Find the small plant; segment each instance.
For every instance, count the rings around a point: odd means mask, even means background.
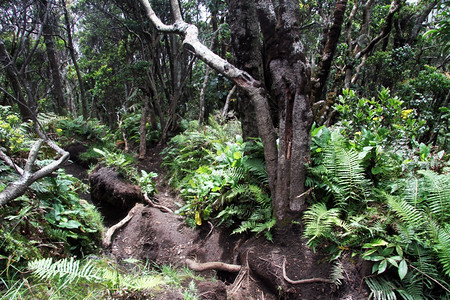
[[[199,226],[212,219],[217,219],[219,224],[232,227],[235,233],[240,233],[248,231],[265,234],[270,239],[270,231],[276,222],[272,219],[271,202],[267,185],[267,175],[262,157],[262,146],[260,141],[243,142],[242,138],[239,134],[231,135],[239,132],[233,123],[221,125],[211,117],[208,125],[202,128],[197,123],[189,125],[185,132],[173,138],[170,143],[171,147],[165,153],[165,164],[169,169],[170,182],[179,190],[185,201],[177,213],[187,216],[187,222],[193,226]]]

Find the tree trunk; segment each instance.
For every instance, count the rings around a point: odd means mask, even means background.
[[[139,157],[139,159],[144,159],[146,154],[146,133],[147,135],[146,126],[149,109],[149,101],[145,98],[144,105],[142,111],[140,123],[140,131],[139,129],[140,136]]]
[[[344,23],[344,19],[347,2],[346,0],[344,1],[337,1],[334,12],[334,21],[332,26],[328,32],[327,36],[327,40],[319,62],[317,71],[315,75],[315,79],[311,102],[314,103],[318,101],[322,100],[325,91],[325,87],[330,72],[331,66],[341,33],[342,25]]]
[[[84,120],[88,120],[87,102],[85,96],[84,85],[82,76],[78,65],[76,56],[74,48],[69,13],[66,6],[66,0],[63,0],[64,17],[67,33],[68,47],[72,61],[73,62],[77,77],[79,90],[80,92],[80,97],[82,109],[82,113]]]
[[[255,80],[263,81],[263,75],[261,49],[259,34],[259,30],[258,19],[256,11],[256,3],[253,1],[228,0],[227,5],[229,13],[228,20],[233,33],[231,37],[234,56],[234,63],[237,67],[251,75]],[[249,94],[239,89],[237,99],[238,116],[240,120],[243,134],[243,139],[247,140],[252,137],[259,137],[256,119],[255,110]]]
[[[51,92],[53,99],[55,103],[56,112],[60,115],[66,115],[67,113],[65,106],[64,95],[62,87],[62,82],[59,70],[59,64],[56,53],[54,39],[54,28],[56,20],[54,20],[54,15],[49,15],[46,22],[44,21],[42,25],[43,29],[44,42],[46,46],[46,50],[50,68],[52,79],[52,85]],[[40,8],[42,17],[45,15],[45,10],[48,4],[47,0],[41,0],[42,4]],[[42,19],[44,20],[44,16]]]
[[[306,165],[309,161],[310,155],[310,129],[312,121],[312,112],[309,98],[310,88],[310,76],[305,57],[303,45],[299,39],[300,35],[300,27],[298,2],[294,0],[280,0],[277,14],[270,0],[261,0],[258,4],[260,20],[265,46],[265,63],[268,67],[272,84],[271,93],[277,101],[279,112],[279,142],[276,189],[274,204],[274,213],[278,222],[283,221],[286,225],[290,222],[288,213],[293,211],[300,212],[306,209],[305,194]]]

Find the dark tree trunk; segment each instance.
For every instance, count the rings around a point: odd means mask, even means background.
[[[46,21],[42,16],[43,23],[42,25],[43,29],[44,42],[46,46],[46,50],[50,68],[52,79],[52,85],[51,92],[53,99],[55,103],[56,112],[60,115],[66,115],[66,112],[64,99],[64,95],[62,87],[62,82],[59,70],[59,64],[56,53],[54,38],[54,28],[56,21],[53,15],[49,14],[49,16]],[[41,0],[41,16],[45,15],[45,9],[47,9],[48,4],[47,0]]]
[[[70,54],[76,72],[80,93],[80,97],[83,117],[86,121],[88,117],[87,104],[85,96],[84,85],[82,76],[78,65],[74,47],[69,13],[66,6],[66,0],[63,0],[64,17],[66,25],[68,47]]]
[[[306,62],[303,45],[299,39],[300,35],[299,6],[296,0],[281,0],[276,14],[270,0],[261,0],[259,4],[260,25],[263,31],[265,46],[265,63],[268,67],[272,84],[270,88],[272,94],[277,101],[279,112],[279,146],[277,164],[277,177],[274,204],[274,214],[280,225],[289,223],[289,212],[298,212],[306,209],[305,194],[306,165],[309,161],[310,155],[310,129],[312,121],[311,103],[309,98],[310,90],[310,74]]]
[[[311,102],[314,103],[323,99],[325,91],[326,91],[325,86],[330,72],[331,66],[341,33],[342,25],[344,23],[344,19],[347,2],[346,0],[344,1],[337,1],[334,12],[334,20],[333,24],[328,32],[327,36],[327,40],[319,62],[317,71],[315,75],[315,80],[312,93],[312,97]]]
[[[263,77],[261,46],[259,36],[259,32],[258,19],[256,11],[256,3],[253,1],[228,0],[227,3],[229,13],[228,22],[230,24],[232,35],[232,44],[234,56],[234,64],[240,69],[245,71],[257,80],[262,81]],[[250,95],[243,90],[239,90],[237,100],[238,116],[241,122],[244,141],[252,137],[259,137],[258,132],[255,111]]]

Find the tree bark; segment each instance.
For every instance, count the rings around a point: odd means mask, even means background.
[[[144,107],[143,107],[141,116],[139,133],[140,133],[139,157],[139,159],[144,159],[146,155],[147,148],[146,143],[147,142],[146,137],[147,132],[146,127],[147,120],[148,118],[149,106],[149,102],[146,98],[144,101]]]
[[[43,23],[42,22],[44,40],[52,78],[52,84],[51,93],[55,102],[56,112],[60,115],[66,115],[67,113],[65,105],[63,89],[62,88],[62,82],[59,70],[59,63],[57,57],[55,48],[54,35],[54,28],[56,21],[53,15],[49,15],[49,17],[47,18],[42,17]],[[48,9],[48,4],[47,0],[41,0],[42,5],[40,6],[42,16],[46,15],[44,9]]]
[[[276,219],[286,224],[290,223],[288,213],[294,211],[302,211],[306,209],[304,193],[305,191],[306,165],[309,161],[310,153],[310,129],[312,121],[311,103],[309,98],[310,90],[310,71],[306,63],[303,45],[299,38],[301,34],[300,30],[299,9],[298,2],[293,0],[280,0],[277,14],[270,0],[260,0],[258,6],[260,21],[264,39],[265,63],[270,73],[271,83],[271,93],[277,101],[279,112],[279,146],[277,162],[276,190],[274,204],[274,211]]]
[[[347,2],[346,0],[344,1],[337,1],[334,12],[334,20],[333,24],[329,30],[327,36],[327,40],[319,62],[317,71],[315,77],[313,90],[311,102],[314,103],[323,99],[325,86],[330,72],[331,66],[341,33],[342,25],[344,23],[344,19]]]
[[[67,5],[66,0],[63,0],[64,18],[66,27],[67,35],[67,39],[69,52],[76,72],[80,94],[81,105],[82,109],[82,115],[85,121],[88,119],[87,101],[86,100],[83,79],[78,64],[73,43],[73,38],[72,33],[69,13],[67,9]]]
[[[228,13],[228,21],[232,33],[231,38],[234,57],[234,63],[237,67],[246,72],[259,81],[263,82],[262,56],[261,53],[262,47],[260,41],[258,20],[255,1],[227,0]],[[258,133],[255,109],[249,94],[240,89],[237,94],[237,110],[238,116],[241,122],[243,137],[245,141],[252,137],[259,137]]]

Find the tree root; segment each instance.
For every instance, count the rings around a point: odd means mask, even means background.
[[[283,276],[284,280],[291,284],[295,285],[298,284],[311,283],[318,282],[329,283],[333,284],[334,282],[331,280],[323,278],[313,278],[298,280],[295,281],[288,278],[286,272],[285,263],[286,265],[286,258],[284,257],[282,269],[283,273]]]
[[[229,264],[221,262],[214,262],[198,263],[190,259],[186,259],[186,263],[189,268],[195,271],[216,270],[231,272],[235,273],[240,271],[241,270],[241,266],[239,265]]]
[[[126,223],[130,221],[136,212],[138,208],[142,208],[144,204],[138,203],[129,211],[129,212],[126,217],[121,220],[121,221],[114,225],[109,228],[104,235],[102,241],[103,246],[106,248],[110,247],[110,246],[112,242],[112,237],[117,229],[123,227]]]
[[[171,209],[165,206],[157,204],[148,197],[147,194],[143,193],[144,199],[150,206],[161,210],[169,213],[174,213]]]

